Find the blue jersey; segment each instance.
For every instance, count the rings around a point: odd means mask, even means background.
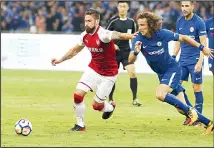
[[[185,20],[184,16],[183,16],[177,20],[176,27],[176,32],[183,35],[186,35],[192,38],[196,41],[200,43],[199,35],[200,36],[206,35],[206,29],[204,21],[197,15],[195,13],[192,18],[189,20]],[[181,53],[179,61],[181,65],[181,66],[188,65],[196,64],[200,56],[200,49],[183,42],[181,42]]]
[[[214,49],[214,15],[213,17],[207,20],[206,23],[206,28],[209,41],[209,48],[210,48]]]
[[[139,33],[132,42],[132,48],[131,50],[133,51],[135,47],[135,44],[137,41],[141,41],[142,43],[141,51],[144,56],[145,57],[148,64],[151,68],[152,70],[158,74],[164,74],[168,69],[169,68],[173,66],[174,66],[179,64],[170,56],[168,48],[168,42],[172,40],[177,41],[178,41],[179,37],[179,35],[170,31],[165,29],[162,29],[152,34],[154,35],[150,38],[148,38]]]

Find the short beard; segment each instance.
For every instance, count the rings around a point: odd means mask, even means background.
[[[191,14],[191,11],[190,13],[189,13],[184,17],[188,18]]]
[[[93,33],[95,31],[96,27],[94,26],[93,28],[87,27],[85,27],[86,32],[89,33]]]

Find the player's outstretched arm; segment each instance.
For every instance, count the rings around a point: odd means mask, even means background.
[[[112,40],[125,40],[134,39],[135,37],[135,35],[133,34],[127,33],[123,33],[115,31],[113,31],[111,37]]]
[[[128,61],[130,62],[128,63],[134,63],[136,60],[137,55],[138,55],[141,50],[142,42],[138,41],[135,43],[135,47],[134,51],[131,51],[129,55]]]
[[[183,35],[179,34],[179,41],[181,41],[193,46],[199,48],[204,54],[205,55],[209,57],[214,58],[214,49],[210,49],[197,42],[193,39],[185,35]]]
[[[62,63],[62,62],[67,60],[78,54],[84,47],[85,46],[79,46],[78,44],[76,45],[72,48],[63,56],[59,59],[54,59],[56,58],[52,59],[52,61],[51,62],[54,67],[57,63],[58,64]]]

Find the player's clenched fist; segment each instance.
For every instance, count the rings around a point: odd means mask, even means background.
[[[140,52],[141,50],[141,48],[142,42],[138,41],[135,43],[135,50],[136,52]]]
[[[51,61],[51,63],[53,66],[57,66],[55,65],[61,63],[61,61],[55,58],[54,57]]]

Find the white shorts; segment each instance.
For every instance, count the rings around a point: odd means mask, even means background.
[[[94,91],[96,90],[95,96],[94,97],[95,101],[99,103],[104,102],[109,95],[112,89],[112,88],[116,81],[117,77],[117,75],[115,76],[103,76],[99,74],[89,67],[83,74],[76,87],[76,89],[80,89],[86,92],[90,91]]]

